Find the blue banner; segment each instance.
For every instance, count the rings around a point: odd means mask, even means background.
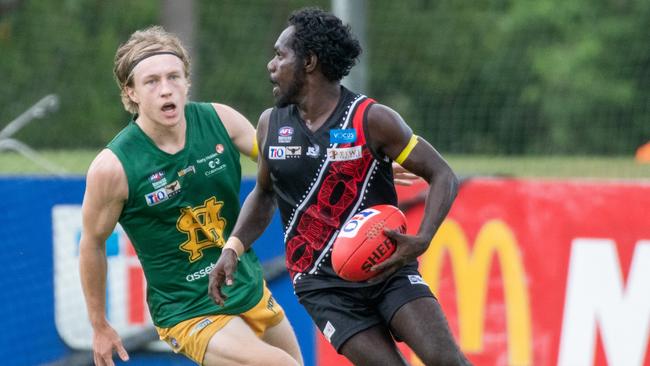
[[[2,248],[0,259],[0,310],[2,314],[0,338],[0,359],[3,365],[25,366],[54,364],[89,349],[91,338],[78,276],[78,243],[80,231],[80,209],[85,187],[85,177],[54,178],[46,177],[0,177],[0,191],[4,196],[0,204],[0,241]],[[128,240],[119,227],[107,242],[109,269],[107,287],[108,316],[124,336],[134,335],[148,323],[148,312],[138,308],[138,303],[128,297],[139,294],[138,264],[135,256],[124,243]],[[283,306],[300,342],[306,365],[315,365],[314,330],[311,320],[296,300],[287,272],[268,284],[278,302]],[[168,352],[162,342],[155,342],[147,351],[132,352],[128,365],[193,365],[185,357]],[[282,227],[277,213],[270,226],[254,247],[263,263],[283,254]],[[242,202],[254,186],[254,180],[244,179],[240,195]]]

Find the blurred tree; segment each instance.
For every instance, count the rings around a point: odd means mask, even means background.
[[[244,0],[225,0],[217,2],[206,0],[201,0],[199,20],[201,25],[198,36],[199,50],[199,59],[202,75],[201,85],[197,95],[198,99],[219,101],[232,106],[240,111],[256,126],[260,112],[272,105],[273,101],[266,65],[273,55],[273,46],[280,33],[286,26],[287,17],[292,11],[305,6],[319,6],[328,10],[329,0],[312,1],[300,0],[266,1]]]
[[[21,0],[0,0],[0,16],[4,15],[8,13],[18,6],[20,4]]]
[[[495,153],[627,153],[650,135],[647,106],[650,87],[648,67],[650,56],[648,41],[649,3],[633,1],[544,0],[493,1],[487,2],[419,0],[407,3],[373,7],[371,23],[384,25],[371,28],[373,56],[371,63],[373,90],[382,98],[401,109],[415,127],[446,150],[458,152]]]
[[[629,153],[649,135],[648,113],[642,113],[650,91],[650,82],[647,71],[650,59],[650,48],[647,44],[650,9],[647,2],[627,1],[605,1],[573,0],[569,2],[556,0],[542,1],[517,1],[511,7],[508,18],[503,22],[506,32],[504,47],[527,49],[529,79],[522,89],[522,101],[525,106],[533,106],[538,112],[536,117],[547,135],[538,141],[554,147],[554,151],[566,153]],[[530,142],[531,151],[539,151],[547,148]],[[542,37],[521,37],[535,34],[546,35]]]
[[[68,0],[64,1],[25,1],[12,13],[0,19],[0,28],[7,27],[7,36],[0,39],[0,71],[3,77],[3,82],[0,87],[0,121],[10,121],[46,94],[55,93],[60,96],[61,103],[59,112],[42,120],[32,123],[19,132],[17,137],[35,147],[97,147],[105,145],[118,129],[125,124],[128,116],[119,102],[119,93],[112,75],[113,59],[116,48],[133,31],[139,27],[157,22],[157,1],[139,1],[117,0],[109,2],[98,0]]]
[[[648,32],[650,28],[650,2],[630,0],[434,0],[414,0],[407,2],[375,0],[368,2],[367,26],[369,95],[399,111],[416,131],[445,152],[493,154],[630,154],[639,144],[650,139],[650,52]],[[19,138],[37,147],[102,147],[130,118],[122,108],[112,73],[114,50],[136,29],[160,22],[166,4],[158,0],[127,1],[63,0],[55,2],[0,0],[0,106],[0,126],[11,120],[45,94],[55,92],[61,96],[61,111],[20,131]],[[255,124],[262,109],[273,105],[266,66],[273,53],[272,48],[291,11],[312,4],[329,10],[331,0],[225,0],[221,1],[193,0],[195,68],[202,71],[195,76],[192,99],[224,102],[240,110]]]

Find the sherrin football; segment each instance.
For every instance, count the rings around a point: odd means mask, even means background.
[[[371,267],[386,260],[396,249],[395,244],[384,234],[383,229],[387,228],[397,230],[402,233],[406,233],[406,219],[404,215],[397,207],[390,205],[377,205],[365,209],[356,214],[343,225],[333,245],[332,254],[332,265],[338,276],[346,280],[356,282],[366,280],[380,273],[370,271]]]

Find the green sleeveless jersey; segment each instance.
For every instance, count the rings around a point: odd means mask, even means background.
[[[234,285],[222,288],[227,298],[224,307],[216,305],[208,295],[208,275],[215,266],[225,242],[232,230],[239,212],[239,194],[241,179],[240,154],[211,104],[190,102],[184,107],[187,124],[185,148],[174,155],[161,151],[133,120],[107,146],[119,159],[125,171],[128,182],[128,199],[119,218],[119,222],[131,241],[143,268],[147,284],[147,301],[154,324],[160,327],[169,327],[187,319],[208,314],[237,314],[247,311],[260,301],[263,290],[263,275],[259,260],[251,249],[245,253],[238,264]]]

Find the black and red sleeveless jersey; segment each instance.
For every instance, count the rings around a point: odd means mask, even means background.
[[[308,130],[295,105],[272,109],[266,141],[263,151],[268,163],[273,186],[284,227],[286,251],[286,263],[293,280],[295,292],[328,287],[361,287],[367,284],[349,282],[339,278],[332,269],[330,254],[333,242],[343,224],[353,215],[367,207],[379,204],[397,204],[397,199],[392,174],[391,161],[371,150],[366,143],[367,129],[367,111],[373,100],[342,87],[340,99],[331,116],[317,131]]]

